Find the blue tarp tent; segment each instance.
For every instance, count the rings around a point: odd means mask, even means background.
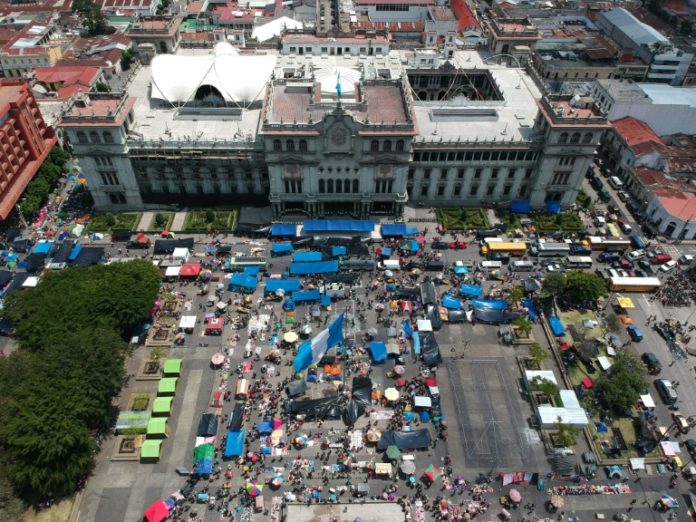
[[[311,251],[313,252],[298,252],[293,255],[293,262],[318,262],[322,260],[322,252],[317,252]]]
[[[238,288],[246,290],[254,290],[258,282],[255,276],[246,275],[242,273],[235,273],[232,277],[229,282],[228,289],[231,290]]]
[[[304,232],[372,232],[375,225],[373,221],[367,220],[308,220],[304,222]]]
[[[271,236],[295,236],[296,234],[297,228],[295,224],[276,223],[278,224],[272,224],[271,229]]]
[[[533,303],[531,299],[527,298],[525,298],[521,300],[523,306],[528,309],[528,315],[530,320],[535,321],[537,318],[536,308]]]
[[[306,291],[297,291],[292,293],[292,300],[296,302],[296,303],[312,301],[318,301],[322,298],[319,290],[310,290]]]
[[[259,434],[267,434],[272,433],[272,427],[271,423],[267,421],[262,421],[264,422],[258,422],[257,425],[257,430]]]
[[[265,292],[275,292],[281,289],[287,292],[293,292],[299,290],[301,286],[299,279],[269,279],[266,283],[265,288]]]
[[[530,213],[530,206],[528,200],[512,200],[510,211],[514,213],[526,214]]]
[[[402,323],[402,328],[406,336],[410,336],[413,332],[413,330],[409,321],[405,319]]]
[[[468,297],[477,298],[482,296],[483,290],[481,286],[477,285],[462,284],[459,289],[461,295]]]
[[[330,261],[307,263],[293,262],[290,266],[290,273],[294,275],[307,275],[311,274],[334,273],[339,272],[339,263],[335,260]]]
[[[478,307],[483,309],[494,310],[503,310],[507,309],[508,305],[507,300],[497,299],[476,299],[471,301],[474,307]]]
[[[503,300],[477,299],[473,299],[472,303],[474,310],[474,316],[478,320],[490,323],[501,323],[505,318],[505,314],[504,312],[508,305],[507,301]]]
[[[397,236],[414,235],[418,233],[418,229],[415,227],[410,227],[403,224],[383,224],[381,227],[381,235],[384,237],[393,236]]]
[[[380,341],[373,341],[369,343],[369,348],[371,352],[372,358],[374,362],[380,362],[386,360],[387,356],[387,348],[385,343]]]
[[[325,306],[329,306],[331,303],[331,297],[327,295],[322,295],[321,298],[321,305]]]
[[[343,256],[347,255],[347,248],[344,246],[333,246],[331,251],[331,255],[334,257]]]
[[[282,306],[284,311],[290,311],[294,310],[296,306],[294,302],[294,301],[291,300],[289,299],[285,301]]]
[[[82,246],[78,244],[72,250],[68,258],[69,261],[75,261],[80,254],[83,248]]]
[[[421,351],[420,337],[418,332],[417,331],[413,331],[411,336],[413,341],[413,348],[414,352],[416,355],[420,355]]]
[[[380,251],[381,253],[380,252],[381,257],[389,257],[392,255],[393,251],[391,248],[386,247],[382,247]]]
[[[419,243],[415,240],[411,240],[408,245],[408,249],[412,252],[416,252],[418,251],[420,247]]]
[[[441,300],[441,305],[447,308],[454,309],[458,310],[462,308],[462,303],[458,300],[446,293]]]
[[[252,276],[257,276],[260,272],[260,267],[258,266],[251,266],[253,267],[245,267],[242,273],[245,275]]]
[[[211,459],[201,459],[194,464],[195,470],[195,474],[202,475],[211,475],[213,467],[213,463]]]
[[[548,201],[546,205],[547,212],[551,214],[559,214],[561,211],[560,203],[556,201]]]
[[[558,317],[552,316],[548,318],[548,323],[552,331],[555,336],[560,336],[564,335],[565,331],[563,325],[561,321]]]
[[[456,265],[456,263],[453,267],[453,271],[455,275],[461,275],[469,273],[469,271],[467,267],[462,265]]]
[[[271,249],[271,253],[274,254],[280,254],[289,253],[293,251],[293,245],[290,243],[277,243],[272,245]]]
[[[224,458],[229,458],[241,456],[244,452],[244,444],[246,432],[243,428],[241,431],[228,431],[224,453]]]
[[[50,251],[53,245],[52,241],[41,240],[33,247],[32,253],[43,254],[47,255]]]

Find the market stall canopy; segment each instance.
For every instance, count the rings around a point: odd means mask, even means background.
[[[187,251],[193,248],[194,244],[194,238],[184,238],[182,239],[160,239],[155,241],[154,246],[154,255],[171,254],[178,248],[185,248]]]
[[[157,500],[150,506],[144,511],[144,516],[147,522],[161,522],[165,520],[169,515],[169,511],[166,503],[162,500]]]
[[[160,456],[162,440],[160,439],[146,439],[141,446],[140,459],[159,459]]]
[[[296,380],[289,382],[287,387],[288,389],[288,397],[297,397],[303,395],[307,389],[307,385],[305,380]]]
[[[552,316],[547,319],[550,329],[551,327],[552,333],[556,336],[561,336],[565,334],[565,330],[561,321],[558,317]]]
[[[179,376],[183,365],[183,359],[168,359],[164,363],[163,370],[164,376]]]
[[[202,437],[213,436],[217,434],[218,427],[218,423],[217,416],[211,413],[207,413],[202,415],[198,425],[197,436]]]
[[[251,290],[255,289],[258,282],[257,276],[254,276],[242,273],[236,273],[232,275],[229,281],[229,289],[240,288],[244,289]]]
[[[241,431],[243,425],[244,415],[244,407],[243,403],[236,402],[232,411],[229,422],[227,427],[228,431]]]
[[[185,247],[175,247],[172,253],[172,257],[175,259],[180,259],[184,261],[188,260],[188,259],[190,255],[190,249]]]
[[[435,366],[442,363],[442,358],[437,341],[433,332],[425,332],[419,334],[420,340],[421,352],[425,363],[430,366]]]
[[[165,271],[165,277],[170,278],[179,277],[181,270],[181,266],[168,266]]]
[[[331,256],[334,257],[344,256],[347,255],[347,248],[344,246],[332,246],[331,249]]]
[[[383,361],[387,359],[387,348],[385,343],[380,341],[373,341],[369,343],[369,347],[372,357],[373,361],[378,362]]]
[[[464,296],[474,298],[478,298],[483,295],[483,291],[482,287],[478,285],[462,284],[459,289],[460,293]]]
[[[289,253],[293,251],[293,247],[292,243],[277,243],[272,245],[271,250],[272,253],[276,254]]]
[[[296,302],[296,303],[318,301],[322,298],[319,290],[306,290],[304,291],[296,291],[292,293],[292,300]]]
[[[383,237],[400,236],[414,235],[418,233],[417,227],[408,226],[402,223],[398,223],[394,224],[381,224],[381,234]]]
[[[303,225],[303,229],[305,233],[324,232],[372,232],[375,227],[375,222],[368,220],[306,220]]]
[[[417,322],[417,330],[422,333],[425,332],[432,332],[433,330],[432,324],[431,320],[427,319],[418,319]]]
[[[512,200],[511,202],[510,211],[514,213],[525,214],[529,214],[531,210],[530,205],[528,200]]]
[[[385,450],[392,445],[397,446],[400,450],[409,449],[415,449],[428,448],[432,443],[431,435],[427,428],[408,431],[386,431],[382,433],[377,445],[378,449]]]
[[[200,274],[201,268],[201,263],[185,263],[181,268],[180,277],[196,277]]]
[[[178,380],[178,378],[172,377],[170,378],[164,378],[159,381],[158,390],[158,395],[172,395],[175,393]]]
[[[147,427],[146,433],[148,437],[167,437],[167,417],[154,417],[149,420]]]
[[[339,262],[336,260],[329,260],[329,261],[305,263],[306,262],[293,262],[290,266],[290,274],[295,275],[307,275],[314,274],[335,273],[339,271]]]
[[[289,223],[275,223],[271,225],[271,235],[276,237],[285,236],[290,236],[294,237],[297,233],[297,225]]]
[[[292,258],[293,262],[321,262],[323,257],[321,252],[310,251],[308,252],[298,252],[294,254]]]
[[[196,316],[182,316],[179,323],[179,327],[182,329],[192,329],[195,327],[196,321],[197,320]]]
[[[167,415],[171,412],[173,397],[157,397],[153,402],[153,414],[167,414]]]
[[[147,411],[131,411],[127,410],[119,412],[119,413],[116,423],[115,429],[117,433],[129,430],[140,433],[144,433],[147,429],[148,423],[151,417]]]
[[[227,458],[238,457],[242,455],[244,451],[244,443],[246,434],[246,430],[243,429],[239,431],[228,431],[227,436],[224,453],[224,457]]]
[[[267,292],[275,292],[279,290],[282,290],[286,292],[291,292],[299,290],[301,286],[301,283],[299,279],[269,279],[266,283],[264,291]]]

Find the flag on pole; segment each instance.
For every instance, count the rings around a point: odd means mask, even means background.
[[[335,88],[338,96],[340,99],[342,88],[341,89],[340,79],[340,71],[339,70],[337,77],[337,81],[336,86]]]
[[[293,364],[295,373],[305,370],[312,364],[317,364],[329,349],[343,341],[343,320],[345,312],[342,312],[328,327],[320,332],[312,339],[304,342],[299,346],[297,354],[294,359]]]

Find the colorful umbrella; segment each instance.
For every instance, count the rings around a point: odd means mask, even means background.
[[[215,353],[211,358],[211,362],[214,366],[218,366],[222,364],[223,363],[225,358],[223,354],[219,353]]]
[[[286,333],[285,333],[283,338],[286,343],[293,343],[297,342],[298,338],[298,337],[297,333],[291,331]]]
[[[263,489],[263,485],[258,483],[248,482],[247,482],[245,486],[245,490],[247,491],[248,495],[252,497],[256,497],[260,495]]]
[[[424,474],[430,481],[431,482],[435,482],[441,476],[437,468],[435,468],[433,464],[430,464],[426,470]]]
[[[391,445],[387,447],[386,453],[387,457],[391,460],[397,460],[400,456],[401,454],[399,448],[395,445]]]
[[[392,401],[396,401],[399,397],[399,393],[397,389],[395,388],[387,388],[384,393],[384,396],[387,400]]]
[[[414,473],[415,473],[415,463],[412,461],[404,461],[400,464],[400,468],[403,473],[410,475]]]

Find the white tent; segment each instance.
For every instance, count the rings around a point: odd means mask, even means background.
[[[196,316],[182,316],[180,320],[179,327],[183,329],[192,329],[195,327],[196,321]]]
[[[172,255],[173,259],[180,259],[184,261],[184,262],[188,260],[190,252],[187,248],[175,248]]]
[[[34,288],[38,285],[39,281],[39,277],[33,276],[31,276],[26,279],[22,285],[23,287],[28,288]]]
[[[181,55],[159,54],[152,61],[152,98],[167,100],[172,103],[183,103],[192,100],[201,86],[208,86],[216,89],[226,102],[236,102],[242,104],[248,104],[262,98],[266,84],[270,78],[278,58],[274,54],[258,55],[254,54],[240,55],[235,48],[225,42],[220,42],[215,47],[213,53],[206,55]]]
[[[322,92],[329,93],[336,93],[336,85],[340,83],[342,94],[353,93],[355,90],[355,84],[360,82],[361,74],[359,71],[346,67],[338,66],[336,67],[326,68],[317,70],[314,74],[316,81],[320,83]]]
[[[433,330],[431,321],[427,319],[421,319],[417,320],[417,328],[419,332],[432,332]]]
[[[303,23],[288,17],[280,17],[262,25],[255,27],[252,32],[252,37],[261,42],[269,40],[281,34],[288,29],[303,29]]]
[[[179,266],[170,266],[166,268],[165,273],[165,277],[169,278],[178,277],[180,274],[181,267]]]

